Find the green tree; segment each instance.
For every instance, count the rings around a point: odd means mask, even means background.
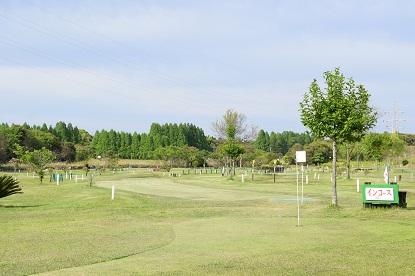
[[[378,165],[379,161],[388,158],[388,159],[392,158],[396,158],[401,155],[405,152],[406,142],[398,137],[398,135],[386,133],[378,134],[380,133],[370,133],[364,137],[362,141],[365,154],[368,158],[376,160],[376,169],[379,170]]]
[[[288,164],[295,164],[296,162],[296,151],[303,151],[304,149],[303,145],[296,143],[290,148],[284,157],[284,161],[285,159]]]
[[[407,145],[405,141],[401,139],[397,133],[391,135],[391,139],[392,145],[389,149],[388,147],[388,155],[390,158],[394,158],[398,159],[398,157],[402,155],[405,151],[406,145]],[[397,165],[399,163],[397,159],[396,162]]]
[[[367,158],[367,159],[371,159],[376,161],[376,170],[379,170],[378,162],[387,157],[387,149],[391,147],[392,145],[392,141],[389,134],[369,133],[371,134],[365,135],[365,136],[362,140],[364,153]]]
[[[71,141],[71,135],[65,123],[61,121],[59,122],[57,122],[55,126],[54,131],[53,133],[62,141],[67,142]]]
[[[61,150],[56,155],[58,160],[61,161],[74,162],[76,159],[76,149],[74,144],[70,142],[63,142]]]
[[[138,158],[140,149],[140,142],[141,136],[136,132],[134,132],[131,139],[131,145],[132,157],[134,158]]]
[[[187,147],[179,147],[179,149],[178,151],[180,155],[180,158],[184,160],[186,164],[186,168],[188,163],[189,167],[195,167],[200,164],[198,164],[198,153],[201,151],[195,147],[191,147],[185,146]]]
[[[258,133],[257,139],[256,139],[254,144],[256,149],[264,151],[270,151],[270,138],[268,133],[261,129]]]
[[[227,143],[224,144],[222,148],[223,153],[229,157],[232,163],[232,169],[233,173],[231,174],[235,175],[235,159],[239,157],[245,152],[245,149],[235,141],[236,139],[236,130],[235,126],[231,121],[228,125],[227,130]]]
[[[303,150],[306,151],[307,155],[307,160],[312,162],[312,163],[316,165],[324,163],[329,162],[332,150],[331,148],[330,141],[324,140],[316,140],[311,143],[304,146]]]
[[[246,124],[247,118],[245,114],[236,112],[232,109],[228,109],[224,115],[223,114],[222,120],[217,120],[212,123],[212,129],[219,139],[227,139],[227,130],[230,123],[234,124],[235,130],[235,138],[238,138],[244,141],[256,139],[257,135],[257,126],[251,125]]]
[[[10,175],[4,175],[0,176],[0,198],[6,197],[14,194],[21,193],[22,193],[21,188],[18,184],[19,182],[16,180]]]
[[[332,174],[333,172],[332,191],[332,204],[338,206],[337,189],[336,164],[337,158],[337,143],[343,141],[348,142],[360,140],[365,133],[374,126],[377,120],[377,113],[369,104],[370,95],[363,85],[356,85],[352,78],[346,79],[337,67],[334,71],[328,71],[324,73],[325,85],[326,83],[325,91],[322,91],[315,78],[309,88],[309,92],[304,94],[303,100],[300,104],[301,118],[303,125],[310,129],[313,135],[317,138],[330,138],[333,143]]]
[[[41,184],[45,175],[45,168],[46,170],[48,166],[54,159],[54,157],[51,151],[43,147],[42,149],[38,150],[30,151],[26,151],[21,158],[22,160],[33,168],[34,172],[38,174],[40,179]]]

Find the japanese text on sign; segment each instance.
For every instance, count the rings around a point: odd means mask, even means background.
[[[365,192],[366,194],[366,200],[373,200],[390,201],[394,201],[394,197],[393,188],[366,188]]]

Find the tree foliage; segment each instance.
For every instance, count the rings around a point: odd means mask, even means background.
[[[333,143],[333,186],[332,201],[333,205],[338,205],[337,195],[336,178],[336,143],[345,141],[350,142],[360,140],[366,132],[374,126],[377,120],[377,113],[369,104],[370,95],[363,85],[357,85],[352,78],[346,79],[338,67],[333,71],[328,71],[324,73],[326,87],[323,91],[318,84],[316,79],[312,82],[309,88],[309,92],[304,94],[303,100],[300,104],[301,120],[304,126],[310,129],[312,134],[317,138],[330,138]]]
[[[1,176],[0,177],[0,198],[6,197],[15,194],[22,193],[21,188],[18,184],[20,183],[16,180],[10,175],[3,175]]]
[[[303,150],[306,151],[307,156],[307,160],[309,160],[309,163],[316,165],[329,162],[331,156],[332,150],[330,141],[324,140],[316,140],[311,143],[304,146]]]
[[[235,138],[239,139],[243,141],[249,141],[254,140],[257,136],[257,126],[252,125],[248,125],[246,122],[247,118],[245,114],[236,112],[232,109],[228,109],[223,116],[221,120],[217,120],[212,123],[212,130],[216,135],[218,139],[227,139],[227,130],[228,126],[232,123],[235,127]]]
[[[45,173],[45,171],[48,167],[48,166],[55,158],[51,151],[45,148],[43,148],[39,150],[30,151],[26,151],[21,157],[22,161],[26,163],[31,166],[35,173],[39,175],[40,181],[42,184]]]
[[[272,132],[269,134],[263,130],[260,130],[256,139],[254,142],[255,149],[263,151],[272,152],[277,153],[282,156],[286,155],[292,146],[296,144],[300,144],[304,146],[314,141],[313,137],[308,133],[296,133],[292,131],[286,131],[279,133]]]
[[[226,131],[227,135],[227,142],[223,145],[222,150],[225,155],[229,157],[232,163],[232,167],[233,175],[235,175],[235,159],[241,156],[245,151],[243,147],[236,141],[236,129],[235,125],[231,122],[230,122],[227,127]]]
[[[377,133],[371,133],[367,135],[362,139],[363,150],[368,159],[379,161],[386,158],[393,158],[398,156],[405,152],[406,142],[398,137],[397,135],[393,134],[385,133],[381,134]]]
[[[146,133],[139,134],[135,133],[117,132],[114,130],[107,131],[103,129],[101,132],[97,131],[94,136],[91,145],[96,155],[104,155],[108,152],[118,153],[119,157],[125,159],[133,158],[146,159],[150,159],[158,155],[157,150],[161,148],[173,146],[176,147],[193,147],[202,150],[210,150],[210,145],[202,129],[197,127],[192,124],[166,124],[162,125],[155,123],[153,123],[148,134]]]

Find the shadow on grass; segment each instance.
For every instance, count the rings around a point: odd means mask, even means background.
[[[29,205],[31,206],[25,205],[1,205],[0,203],[0,208],[32,208],[46,206],[44,205]]]

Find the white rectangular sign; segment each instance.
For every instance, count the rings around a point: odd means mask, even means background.
[[[365,190],[365,194],[366,200],[370,200],[389,201],[394,201],[394,192],[393,188],[366,188]]]
[[[296,151],[296,162],[299,163],[305,163],[306,161],[306,151]]]

